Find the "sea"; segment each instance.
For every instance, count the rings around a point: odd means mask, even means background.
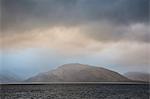
[[[149,88],[150,84],[113,84],[109,83],[105,84],[99,83],[53,83],[49,84],[1,84],[0,87],[0,99],[150,99],[150,90]]]

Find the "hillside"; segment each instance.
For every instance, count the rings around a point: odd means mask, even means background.
[[[98,67],[87,65],[75,63],[73,64],[66,64],[59,67],[53,70],[51,70],[47,72],[39,74],[36,76],[30,78],[25,81],[29,82],[115,82],[130,81],[125,77],[123,76],[118,73],[104,68]]]

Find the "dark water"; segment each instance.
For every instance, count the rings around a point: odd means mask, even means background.
[[[51,84],[31,85],[27,84],[29,85],[1,85],[1,89],[0,94],[1,98],[0,99],[149,99],[149,85],[147,84]]]

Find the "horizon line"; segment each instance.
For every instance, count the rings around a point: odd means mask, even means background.
[[[40,85],[53,84],[150,84],[150,81],[146,82],[142,81],[129,81],[131,82],[127,81],[129,82],[123,81],[119,81],[117,82],[19,82],[5,83],[1,83],[0,81],[0,85]]]

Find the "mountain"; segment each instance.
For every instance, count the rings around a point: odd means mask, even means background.
[[[12,83],[17,82],[22,80],[18,77],[14,75],[10,74],[0,74],[0,83]]]
[[[75,63],[71,64],[66,64],[59,67],[53,70],[51,70],[47,72],[39,74],[36,76],[30,78],[25,81],[29,82],[117,82],[128,81],[130,80],[116,72],[109,70],[104,68],[98,67],[87,65]]]
[[[0,83],[4,83],[15,82],[17,81],[17,79],[9,76],[1,75],[0,76]]]
[[[138,81],[142,81],[149,82],[150,80],[150,74],[146,73],[136,72],[128,72],[123,75],[132,80]]]

